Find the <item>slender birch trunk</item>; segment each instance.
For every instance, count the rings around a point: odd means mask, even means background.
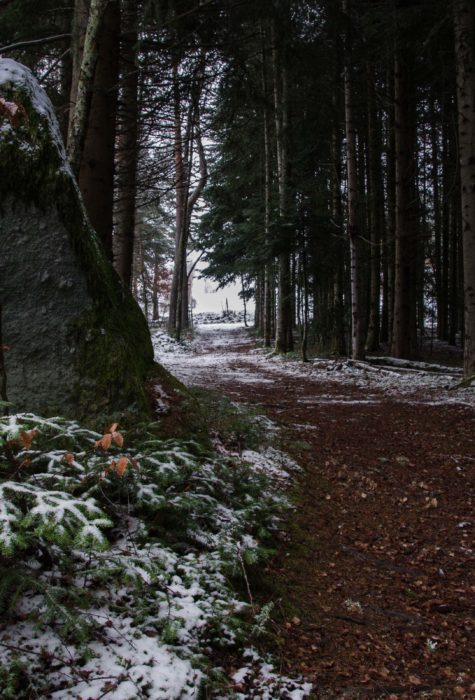
[[[78,178],[82,153],[86,132],[90,98],[98,52],[98,39],[105,11],[109,0],[91,0],[91,2],[85,34],[81,62],[77,82],[73,81],[72,94],[74,98],[68,130],[67,147],[67,152],[73,173]],[[81,15],[84,10],[80,9]]]

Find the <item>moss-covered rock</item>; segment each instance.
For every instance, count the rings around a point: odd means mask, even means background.
[[[145,318],[129,291],[121,282],[104,254],[101,244],[88,221],[76,183],[69,168],[54,112],[47,96],[28,69],[8,58],[0,61],[0,97],[20,107],[21,113],[12,118],[5,114],[0,119],[0,294],[2,344],[8,348],[4,353],[8,398],[18,410],[31,410],[49,414],[60,411],[63,415],[90,419],[98,415],[109,415],[132,411],[144,414],[149,412],[149,400],[144,389],[145,382],[154,368],[153,351]]]

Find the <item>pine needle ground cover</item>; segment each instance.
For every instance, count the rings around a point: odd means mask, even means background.
[[[102,435],[60,418],[43,419],[30,413],[0,418],[0,601],[2,613],[0,633],[0,694],[2,698],[137,698],[172,699],[208,697],[237,698],[304,698],[311,686],[280,676],[252,645],[265,623],[266,611],[244,601],[231,582],[246,577],[246,567],[265,555],[269,535],[278,528],[281,513],[290,506],[283,487],[296,465],[276,450],[249,451],[246,459],[225,452],[211,454],[196,443],[157,439],[151,431],[137,446],[127,445],[127,437],[113,424]],[[230,648],[243,663],[233,678],[228,678],[212,659]]]

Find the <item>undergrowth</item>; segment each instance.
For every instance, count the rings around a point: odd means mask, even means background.
[[[242,430],[242,440],[257,446],[260,430],[254,417],[238,416],[230,405],[223,412],[214,437],[216,451],[212,454],[196,442],[158,439],[154,429],[134,431],[133,445],[114,423],[102,435],[71,421],[25,414],[0,418],[0,690],[1,698],[125,698],[159,698],[240,697],[272,698],[301,697],[298,684],[272,673],[252,647],[252,638],[262,632],[268,613],[253,603],[251,594],[244,600],[230,583],[237,578],[247,581],[246,568],[267,555],[270,536],[288,502],[281,485],[285,458],[278,452],[249,452],[246,460],[225,445]],[[243,651],[247,691],[212,666],[219,648]]]

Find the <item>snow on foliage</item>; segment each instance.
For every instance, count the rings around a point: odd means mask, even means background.
[[[31,531],[45,542],[56,542],[60,541],[77,546],[85,546],[89,543],[97,547],[106,546],[106,540],[101,528],[107,528],[112,524],[92,499],[77,499],[65,492],[48,490],[32,484],[22,484],[9,480],[0,484],[0,550],[6,556],[12,555],[16,549],[26,548],[29,543],[27,533]]]
[[[0,600],[5,618],[0,637],[0,695],[5,698],[46,696],[63,700],[84,697],[94,700],[107,695],[113,699],[150,698],[157,700],[198,698],[204,686],[218,698],[304,698],[309,691],[308,684],[282,677],[256,653],[244,659],[246,695],[242,694],[243,683],[227,679],[210,690],[213,649],[239,645],[253,631],[252,606],[237,597],[228,577],[242,574],[243,567],[263,556],[268,533],[278,526],[280,512],[289,506],[281,485],[298,466],[276,450],[248,453],[242,458],[204,453],[200,445],[144,436],[138,448],[124,447],[123,437],[114,424],[103,436],[60,418],[45,419],[28,413],[0,418]]]

